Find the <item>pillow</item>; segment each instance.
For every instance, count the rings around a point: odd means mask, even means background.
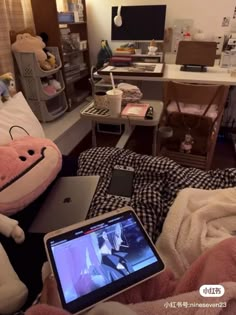
[[[26,136],[18,140],[14,140],[5,145],[0,145],[0,213],[7,215],[11,215],[24,208],[43,193],[43,192],[56,177],[62,166],[62,156],[58,148],[51,140],[44,138],[37,138],[29,136]]]
[[[28,134],[33,137],[45,138],[45,135],[43,129],[40,123],[32,111],[26,100],[21,92],[20,92],[11,98],[6,102],[0,104],[0,146],[9,143],[14,137],[14,140],[24,137]],[[16,128],[10,129],[14,126],[18,126],[21,128]],[[12,139],[9,132],[11,129]]]

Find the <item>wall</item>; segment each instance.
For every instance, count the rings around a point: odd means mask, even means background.
[[[185,18],[193,19],[195,28],[200,29],[214,35],[220,35],[229,32],[229,27],[221,27],[222,21],[224,16],[228,16],[232,19],[234,8],[236,4],[235,0],[217,0],[219,1],[211,0],[168,0],[164,1],[158,0],[147,0],[143,1],[139,0],[99,0],[86,0],[88,25],[89,39],[91,62],[96,65],[97,52],[98,53],[100,46],[100,41],[103,39],[108,39],[111,48],[118,47],[120,43],[116,42],[111,42],[111,7],[121,5],[146,5],[167,4],[167,9],[166,26],[173,26],[174,19]]]

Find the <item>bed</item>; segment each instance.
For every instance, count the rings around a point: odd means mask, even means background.
[[[134,208],[154,242],[156,241],[162,230],[163,224],[170,208],[178,192],[184,188],[189,187],[208,189],[213,189],[231,187],[236,186],[236,169],[230,169],[210,171],[206,172],[201,170],[184,168],[167,158],[147,156],[135,153],[129,150],[109,147],[100,147],[87,150],[80,154],[78,160],[73,158],[65,157],[62,170],[57,176],[90,175],[100,175],[100,180],[88,213],[88,218],[128,205]],[[41,268],[43,263],[46,259],[43,243],[43,235],[33,234],[26,233],[26,241],[20,246],[15,244],[12,240],[1,237],[1,241],[9,256],[11,262],[15,270],[21,279],[26,285],[30,292],[26,307],[28,307],[33,301],[42,287],[41,278]],[[111,177],[112,168],[117,165],[131,166],[135,169],[134,184],[134,192],[129,203],[121,199],[117,199],[107,195],[107,191]],[[50,189],[50,185],[47,190],[33,202],[22,211],[17,213],[13,218],[18,219],[22,228],[27,231],[34,217],[41,205]]]
[[[178,192],[183,189],[188,187],[206,189],[215,189],[232,187],[236,186],[236,169],[214,170],[205,172],[201,170],[189,168],[185,168],[167,158],[161,157],[153,157],[145,155],[141,155],[125,149],[106,147],[99,147],[90,149],[82,153],[78,159],[78,166],[77,175],[100,175],[101,178],[99,183],[88,214],[88,218],[128,205],[134,208],[152,239],[156,241],[161,232],[164,221],[173,202]],[[115,198],[107,195],[107,191],[109,184],[112,170],[115,165],[131,166],[135,169],[134,184],[134,191],[130,202]]]

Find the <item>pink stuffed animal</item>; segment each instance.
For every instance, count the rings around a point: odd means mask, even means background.
[[[11,215],[25,207],[40,195],[48,186],[57,175],[61,167],[62,159],[60,151],[57,147],[51,140],[43,138],[37,138],[26,136],[24,138],[10,142],[8,145],[0,146],[0,213],[7,215]]]
[[[193,137],[189,134],[186,134],[185,137],[184,141],[181,142],[180,148],[180,152],[187,153],[191,153],[192,147],[194,143]]]
[[[42,138],[35,138],[30,136],[26,136],[21,139],[13,141],[6,145],[0,146],[0,233],[8,237],[12,237],[18,243],[24,242],[24,232],[18,225],[17,221],[7,217],[24,208],[41,194],[55,178],[61,168],[62,162],[62,157],[58,148],[51,140]],[[28,292],[26,286],[22,283],[13,269],[3,248],[0,243],[0,314],[9,314],[16,311],[25,303]]]

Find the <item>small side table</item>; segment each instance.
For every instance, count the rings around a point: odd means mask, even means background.
[[[125,116],[117,115],[119,116],[111,116],[108,110],[100,110],[100,113],[96,113],[93,110],[94,106],[94,102],[91,102],[80,111],[80,114],[82,118],[90,120],[92,124],[92,144],[95,148],[96,144],[96,123],[111,124],[124,124],[125,129],[119,140],[115,146],[119,148],[124,148],[132,133],[136,125],[137,126],[146,126],[153,127],[153,135],[152,152],[153,156],[156,156],[157,134],[158,126],[163,109],[163,102],[155,100],[141,100],[142,103],[147,103],[154,108],[154,113],[152,121],[145,118]]]

